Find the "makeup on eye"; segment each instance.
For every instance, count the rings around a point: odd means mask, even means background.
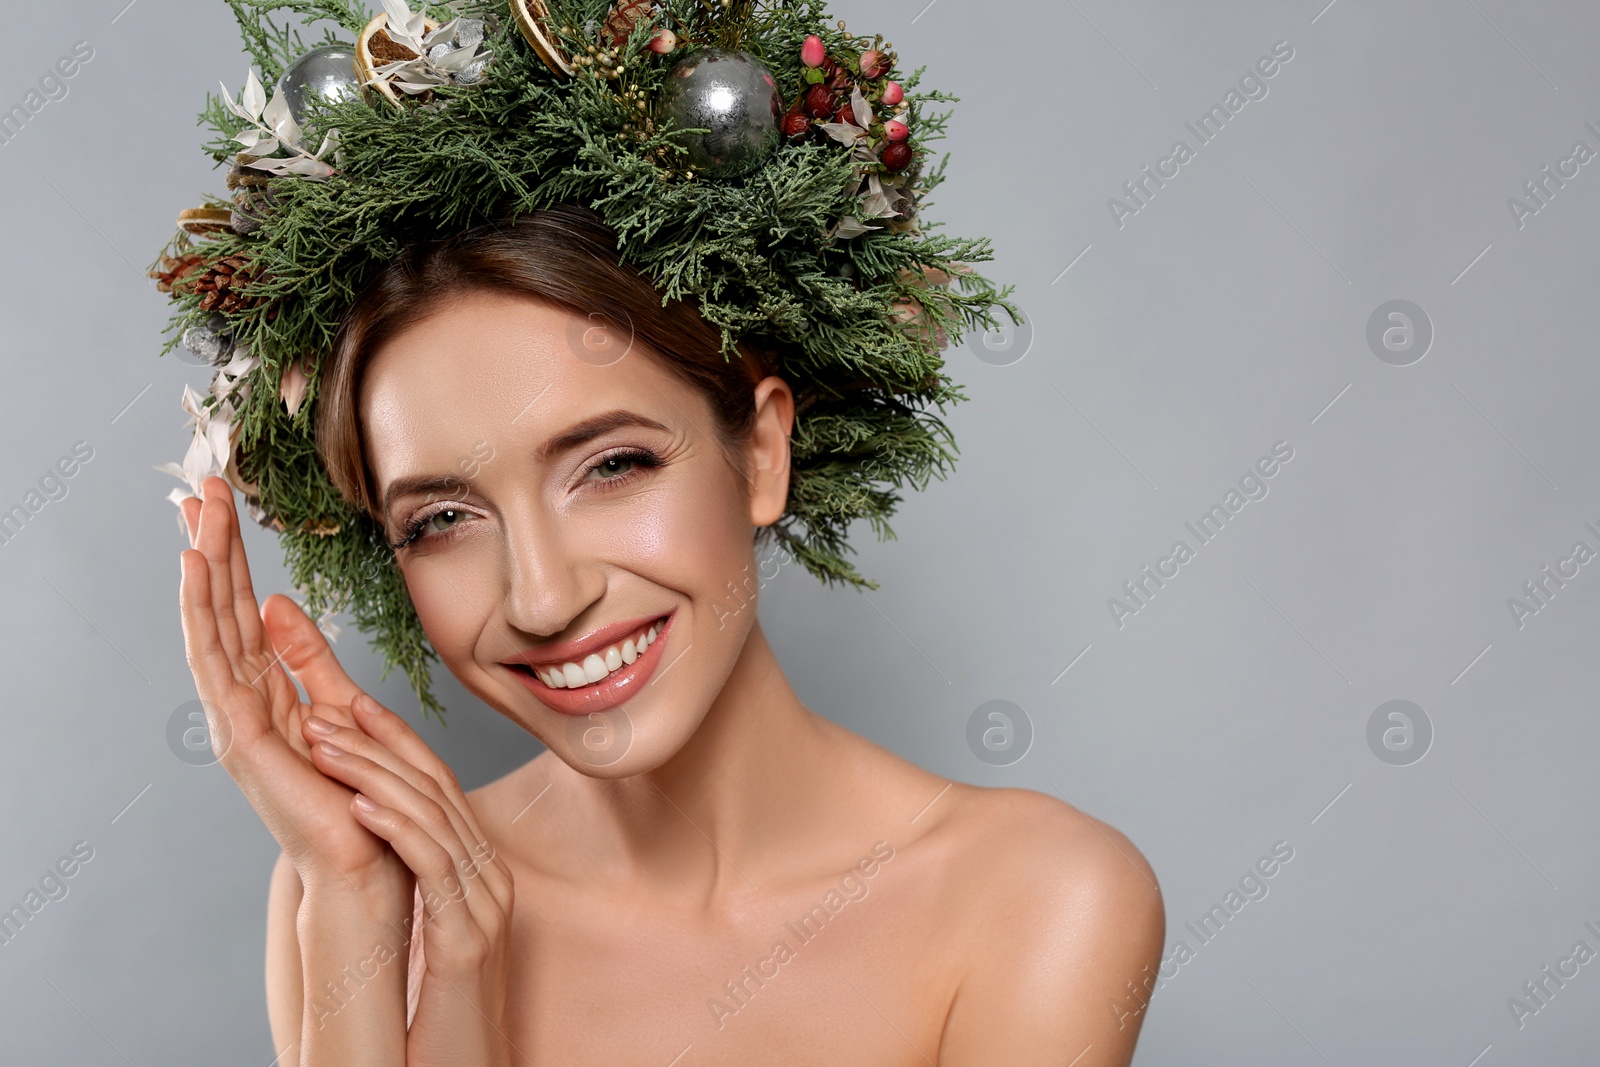
[[[458,507],[445,506],[413,519],[405,528],[400,539],[389,546],[397,551],[425,538],[426,525],[437,518],[449,515],[463,515],[466,509]]]
[[[664,465],[664,459],[652,449],[630,445],[613,448],[588,463],[578,485],[594,484],[597,491],[610,492],[631,484],[651,470]],[[406,523],[399,539],[390,542],[390,548],[397,552],[413,544],[442,541],[451,537],[461,518],[473,513],[473,509],[456,501],[438,501],[428,504],[431,509],[418,514]],[[447,516],[454,518],[448,529],[431,531],[427,527],[436,519]],[[469,488],[456,479],[455,488]]]
[[[663,459],[652,450],[631,446],[622,446],[600,457],[586,468],[584,479],[617,484],[633,477],[640,471],[662,466]],[[618,466],[624,467],[621,471],[616,470]]]

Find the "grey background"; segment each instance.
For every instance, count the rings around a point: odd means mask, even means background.
[[[1600,124],[1599,9],[1579,2],[1305,0],[1230,4],[883,0],[836,7],[859,31],[881,30],[933,85],[958,93],[950,176],[932,211],[956,233],[990,233],[1035,331],[1027,356],[1002,368],[955,347],[949,363],[972,397],[951,416],[963,455],[956,477],[905,503],[894,543],[860,542],[877,593],[827,591],[792,566],[765,589],[760,615],[809,706],[934,771],[966,781],[1055,792],[1125,831],[1156,867],[1168,906],[1168,938],[1197,950],[1154,997],[1137,1064],[1592,1063],[1600,1030],[1600,961],[1588,964],[1519,1030],[1506,1001],[1600,926],[1595,645],[1600,563],[1590,563],[1519,629],[1506,602],[1600,523],[1594,297],[1600,162],[1588,164],[1519,230],[1506,201]],[[188,441],[177,396],[208,373],[155,354],[167,307],[142,274],[181,209],[222,180],[198,151],[193,116],[207,87],[241,84],[246,68],[225,6],[185,0],[8,4],[0,105],[8,109],[78,39],[96,56],[0,153],[0,319],[5,403],[0,416],[0,507],[10,507],[80,438],[96,456],[0,555],[4,723],[0,903],[9,908],[79,839],[95,856],[0,956],[0,1059],[7,1063],[270,1063],[262,984],[262,915],[275,845],[223,770],[174,759],[163,733],[173,708],[193,698],[175,602],[181,539],[158,462],[180,459]],[[1119,229],[1107,205],[1279,41],[1295,49],[1268,89]],[[1106,602],[1176,540],[1279,440],[1295,454],[1220,534],[1119,629]],[[453,725],[427,734],[472,786],[533,756],[538,746],[440,674]],[[1437,335],[1421,362],[1391,367],[1367,347],[1368,316],[1393,298],[1420,304]],[[1032,748],[1008,767],[981,762],[966,744],[968,716],[989,700],[1012,700],[1032,722]],[[1368,717],[1390,699],[1415,701],[1435,730],[1425,759],[1393,767],[1367,746]],[[1295,854],[1209,945],[1184,931],[1280,840]],[[387,704],[416,708],[398,675],[383,683],[357,632],[346,629],[340,657]],[[259,591],[286,588],[271,536],[248,530]]]

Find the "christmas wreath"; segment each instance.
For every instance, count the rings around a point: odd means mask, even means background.
[[[342,500],[320,462],[312,433],[319,367],[344,313],[368,280],[410,244],[562,203],[588,206],[616,234],[619,257],[653,282],[666,300],[690,300],[721,334],[728,359],[747,341],[775,354],[798,398],[788,510],[770,535],[822,580],[875,588],[845,558],[849,524],[863,518],[883,540],[902,488],[946,475],[956,446],[939,414],[964,396],[943,371],[942,345],[1017,308],[969,264],[993,258],[988,240],[948,237],[921,215],[926,196],[944,177],[927,146],[943,135],[950,95],[919,89],[921,69],[905,73],[891,44],[830,23],[822,0],[493,0],[422,4],[386,0],[375,18],[356,0],[228,0],[253,64],[240,93],[209,94],[199,118],[231,193],[186,210],[150,273],[175,303],[162,355],[179,346],[216,367],[208,392],[183,391],[195,433],[185,460],[162,466],[188,484],[170,495],[179,502],[215,472],[241,491],[254,520],[277,530],[307,611],[325,622],[342,609],[409,678],[425,711],[444,713],[429,687],[435,661],[380,525]]]

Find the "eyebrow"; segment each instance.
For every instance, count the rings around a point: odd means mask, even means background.
[[[546,442],[533,452],[534,458],[544,461],[555,455],[580,446],[615,429],[631,426],[671,433],[671,428],[656,420],[624,409],[614,409],[579,422]],[[471,479],[458,474],[445,475],[418,475],[399,478],[392,482],[384,493],[382,504],[383,514],[387,515],[397,500],[410,494],[425,494],[471,487]]]

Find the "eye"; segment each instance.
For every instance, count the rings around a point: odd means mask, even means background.
[[[636,457],[626,454],[617,454],[605,458],[591,468],[591,474],[597,475],[599,480],[610,480],[625,476],[633,469],[637,462]]]
[[[446,508],[436,512],[422,521],[422,526],[425,531],[431,533],[444,533],[467,514],[459,509],[451,508]]]
[[[463,508],[444,507],[436,511],[414,519],[406,526],[399,539],[390,543],[390,548],[397,552],[418,543],[443,542],[449,535],[451,530],[471,514]]]
[[[584,481],[612,483],[608,488],[630,482],[648,469],[661,466],[662,459],[652,451],[636,448],[626,448],[605,455],[590,465],[585,475]]]

